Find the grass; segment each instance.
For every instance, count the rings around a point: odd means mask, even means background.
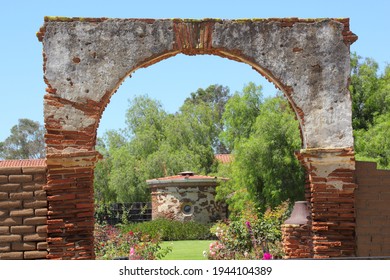
[[[208,260],[203,255],[203,250],[208,252],[210,243],[215,242],[212,240],[185,240],[183,241],[167,241],[162,243],[162,248],[171,247],[172,251],[161,260]]]

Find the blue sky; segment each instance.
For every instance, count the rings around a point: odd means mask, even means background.
[[[49,0],[1,0],[0,11],[0,92],[1,96],[0,113],[0,142],[9,136],[11,127],[16,124],[20,118],[30,118],[43,124],[43,98],[46,86],[43,81],[42,58],[42,47],[35,34],[43,23],[43,16],[136,18],[220,18],[224,19],[245,18],[257,18],[292,17],[307,18],[346,17],[350,18],[351,29],[359,38],[350,49],[363,57],[370,57],[378,62],[382,70],[390,61],[390,23],[388,19],[390,8],[390,1],[382,0],[361,1],[339,0],[293,0],[256,0],[223,1],[217,0],[175,1],[126,0],[76,0],[57,1]],[[214,56],[189,56],[179,55],[136,72],[124,82],[112,99],[103,115],[98,132],[99,137],[108,129],[116,129],[124,127],[124,115],[128,104],[127,100],[135,95],[146,94],[161,101],[168,112],[175,112],[189,94],[201,87],[205,88],[212,84],[221,84],[230,88],[232,92],[239,91],[250,81],[263,85],[265,95],[272,95],[276,92],[275,88],[247,65]]]

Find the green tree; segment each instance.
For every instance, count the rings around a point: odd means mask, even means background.
[[[170,145],[175,148],[185,150],[195,158],[197,158],[197,170],[192,170],[194,171],[204,173],[208,173],[212,172],[211,167],[214,161],[214,148],[218,138],[219,130],[215,124],[214,111],[207,103],[200,102],[197,104],[184,103],[179,112],[170,123],[169,136],[168,140]]]
[[[263,99],[262,94],[262,87],[251,82],[244,87],[242,92],[237,92],[228,100],[223,116],[224,129],[221,133],[220,137],[228,150],[233,150],[236,143],[240,142],[243,139],[248,138],[252,131],[253,124],[255,123],[256,119],[260,112],[260,108]]]
[[[362,130],[355,131],[355,148],[357,152],[357,159],[362,160],[374,161],[378,163],[380,168],[390,169],[390,111],[389,113],[381,115],[375,118],[374,123],[366,130],[360,129]]]
[[[260,107],[259,113],[248,138],[241,138],[240,141],[235,143],[234,160],[230,168],[231,178],[224,190],[219,195],[219,199],[228,200],[230,209],[235,215],[240,215],[241,211],[245,210],[246,206],[252,204],[257,206],[262,213],[267,207],[275,207],[285,200],[289,199],[293,201],[303,198],[304,188],[304,171],[299,162],[295,157],[294,151],[301,147],[301,141],[299,131],[299,125],[295,117],[286,100],[280,96],[275,98],[267,99]]]
[[[163,110],[161,103],[146,96],[139,96],[130,101],[126,117],[127,128],[124,132],[109,131],[98,142],[97,150],[104,155],[104,160],[95,167],[95,190],[101,201],[132,202],[149,200],[149,189],[146,183],[146,179],[173,175],[185,170],[191,170],[201,173],[208,173],[213,171],[214,155],[212,144],[218,133],[215,130],[213,115],[213,111],[209,105],[202,101],[195,104],[185,103],[175,115],[168,114]]]
[[[113,151],[111,155],[112,167],[109,179],[109,188],[116,193],[116,198],[117,202],[131,202],[148,201],[150,196],[149,190],[147,188],[143,172],[143,160],[136,157],[136,155],[132,154],[129,145],[126,145]]]
[[[96,149],[103,157],[103,159],[97,162],[95,167],[94,174],[95,205],[100,206],[104,206],[117,201],[117,194],[115,190],[110,186],[110,175],[112,170],[113,160],[111,155],[114,151],[123,147],[126,143],[126,139],[124,135],[118,131],[110,130],[104,134],[103,138],[98,138],[97,141]]]
[[[158,150],[158,146],[165,139],[165,121],[168,115],[162,107],[161,102],[150,98],[146,95],[138,96],[129,101],[129,108],[126,113],[126,117],[127,131],[133,143],[132,146],[136,149],[139,156],[146,156]]]
[[[211,119],[212,123],[213,123],[211,127],[213,140],[212,147],[216,153],[228,153],[230,152],[227,148],[223,142],[221,142],[218,136],[224,129],[224,124],[222,120],[225,109],[227,103],[231,97],[229,88],[221,85],[215,84],[216,85],[211,85],[205,89],[199,88],[197,91],[190,94],[190,97],[185,100],[183,107],[188,109],[191,106],[208,106],[210,110],[206,113],[210,114]]]
[[[45,158],[44,130],[43,126],[38,122],[28,119],[19,119],[18,124],[11,128],[11,134],[5,141],[0,143],[0,158],[9,159],[30,159]]]
[[[373,59],[367,58],[363,59],[355,54],[351,55],[351,64],[352,68],[350,89],[353,103],[353,122],[356,158],[362,160],[376,161],[380,168],[390,168],[390,148],[387,141],[390,137],[390,133],[388,127],[388,121],[390,114],[390,65],[386,66],[383,73],[378,73],[378,65]]]
[[[373,60],[374,59],[367,58],[362,62],[362,58],[355,53],[351,55],[351,79],[350,90],[352,98],[352,107],[353,129],[366,129],[373,124],[373,120],[375,115],[383,113],[383,105],[382,98],[377,95],[379,88],[378,67],[378,63]]]

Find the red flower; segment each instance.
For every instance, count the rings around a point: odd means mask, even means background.
[[[271,260],[272,259],[272,255],[270,253],[266,252],[265,252],[263,256],[263,260]]]

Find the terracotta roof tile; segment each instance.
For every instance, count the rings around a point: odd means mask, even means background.
[[[233,157],[231,154],[216,154],[215,157],[219,162],[224,163],[230,163],[232,161]]]
[[[216,177],[202,175],[198,175],[196,174],[191,176],[183,175],[177,175],[164,177],[152,179],[147,181],[155,180],[159,180],[163,181],[170,180],[185,180],[183,179],[192,180],[200,180],[204,179],[208,180],[212,179],[216,179]]]
[[[45,167],[46,165],[46,160],[44,159],[23,159],[19,160],[0,160],[0,168],[3,167]]]

